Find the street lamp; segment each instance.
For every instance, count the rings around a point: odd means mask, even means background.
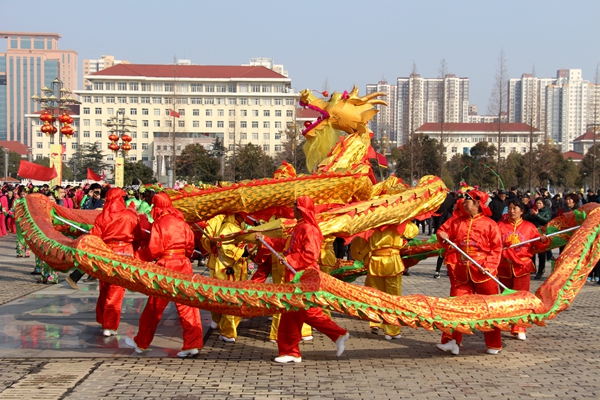
[[[131,144],[132,138],[128,133],[130,132],[129,128],[136,127],[136,125],[129,117],[125,115],[125,108],[119,108],[115,116],[111,117],[103,124],[109,128],[110,135],[108,137],[111,142],[108,146],[109,149],[114,152],[115,158],[114,176],[115,182],[115,186],[120,187],[124,187],[124,157],[132,148]],[[119,158],[118,154],[121,149],[123,154]],[[121,140],[121,145],[117,142]]]
[[[74,120],[68,113],[70,109],[69,105],[78,105],[82,103],[74,98],[72,93],[69,89],[65,88],[63,83],[60,79],[56,78],[51,82],[50,87],[46,86],[42,88],[42,96],[35,95],[30,98],[40,104],[41,109],[43,110],[39,118],[44,123],[40,130],[48,136],[52,137],[60,130],[55,125],[57,119],[61,125],[59,140],[58,144],[51,144],[50,149],[50,167],[54,166],[57,172],[57,177],[50,181],[50,186],[60,185],[62,177],[62,156],[63,152],[62,141],[62,135],[69,138],[75,133],[71,125]]]

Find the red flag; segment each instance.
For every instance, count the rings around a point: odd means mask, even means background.
[[[180,114],[177,112],[173,110],[170,110],[170,114],[168,114],[172,117],[180,118]]]
[[[103,179],[90,168],[88,166],[87,171],[87,178],[88,180],[92,180],[97,182],[102,180]]]
[[[56,169],[53,167],[47,167],[23,160],[21,160],[18,171],[18,175],[24,178],[36,180],[41,181],[49,181],[58,176]]]
[[[379,153],[376,153],[378,164],[382,167],[388,167],[388,163],[387,158],[383,155]]]

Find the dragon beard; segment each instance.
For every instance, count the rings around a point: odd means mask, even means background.
[[[338,142],[343,133],[342,131],[337,130],[330,126],[328,124],[322,128],[315,130],[314,135],[310,135],[305,142],[303,148],[306,158],[306,163],[308,170],[312,173],[317,167],[329,154],[334,147]]]

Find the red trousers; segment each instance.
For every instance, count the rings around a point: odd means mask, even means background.
[[[164,310],[170,301],[155,297],[149,297],[145,307],[140,318],[138,333],[134,338],[136,345],[142,349],[147,349],[152,341]],[[203,340],[202,327],[199,309],[185,305],[176,303],[176,306],[183,332],[183,345],[182,350],[199,349],[203,348]]]
[[[451,296],[460,296],[472,294],[498,294],[498,284],[491,279],[481,283],[475,283],[471,281],[466,283],[451,281]],[[492,349],[500,350],[502,347],[501,330],[495,327],[492,332],[484,332],[484,337],[487,348]],[[441,342],[444,343],[454,339],[459,346],[462,341],[462,333],[455,331],[451,334],[443,333]]]
[[[531,279],[529,274],[521,277],[502,278],[498,278],[504,285],[510,289],[526,291],[530,291],[530,285]],[[521,332],[526,333],[526,327],[513,326],[511,329],[511,333],[514,334]]]
[[[270,263],[260,263],[262,264],[258,264],[257,270],[256,270],[251,279],[252,282],[265,283],[272,269]]]
[[[100,294],[97,301],[96,310],[96,321],[101,324],[103,329],[117,330],[120,322],[122,303],[126,289],[120,286],[101,281],[100,282],[99,286],[100,290]]]
[[[6,217],[3,212],[0,211],[0,236],[7,235],[7,230]]]
[[[16,233],[16,227],[15,218],[13,217],[6,217],[7,225],[9,231],[14,234]]]
[[[318,330],[330,338],[334,343],[340,337],[346,334],[348,331],[340,327],[330,318],[324,314],[321,308],[317,307],[312,307],[307,310],[302,310],[291,312],[281,314],[281,318],[278,330],[277,345],[278,343],[279,356],[287,355],[297,357],[301,356],[299,346],[302,336],[301,332],[303,323],[305,323]]]

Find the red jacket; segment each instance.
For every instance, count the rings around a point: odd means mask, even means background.
[[[502,251],[502,245],[500,233],[496,222],[480,213],[473,217],[467,215],[453,218],[447,221],[439,230],[448,233],[449,239],[453,242],[483,267],[489,270],[491,274],[495,275],[499,264]],[[446,260],[454,274],[455,281],[462,283],[471,282],[480,283],[492,279],[480,271],[477,267],[467,260],[448,244],[440,239],[438,234],[439,243],[446,249]]]
[[[96,219],[93,227],[90,231],[90,234],[100,237],[107,245],[117,252],[129,254],[133,255],[133,242],[141,236],[137,214],[133,211],[129,209],[124,209],[110,214],[110,219],[105,219],[101,213]]]
[[[536,249],[542,249],[546,246],[540,241],[530,243],[511,249],[504,249],[502,253],[502,258],[498,270],[498,276],[504,278],[521,277],[530,274],[536,270],[531,259]],[[533,223],[521,219],[514,224],[506,220],[501,220],[498,224],[501,235],[503,248],[507,248],[512,245],[541,236]]]

